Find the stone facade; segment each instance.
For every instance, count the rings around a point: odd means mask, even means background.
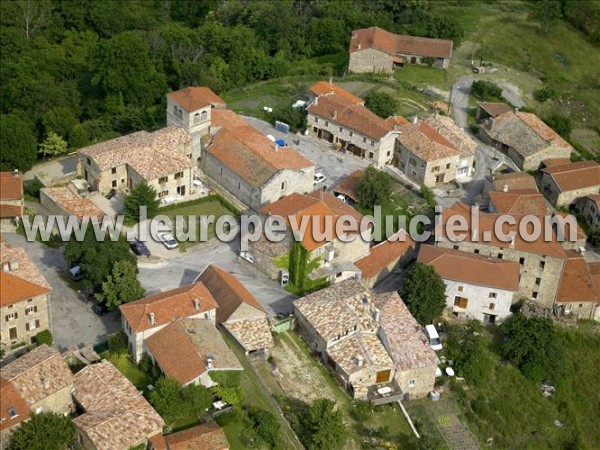
[[[428,58],[416,55],[404,54],[398,53],[396,58],[402,58],[405,62],[395,64],[392,56],[379,50],[371,48],[351,52],[349,59],[349,72],[358,73],[392,73],[394,69],[399,68],[406,64],[430,65],[437,68],[448,69],[451,60],[447,58]]]
[[[589,197],[585,197],[583,205],[582,213],[590,229],[594,230],[600,226],[600,209],[599,202],[600,204],[600,197],[597,196],[599,200],[594,200]]]
[[[0,330],[2,348],[6,350],[10,349],[11,345],[19,343],[31,344],[35,336],[41,331],[50,329],[49,313],[48,306],[49,295],[48,293],[10,305],[2,306],[0,310],[0,316],[2,323]]]
[[[404,394],[408,394],[409,398],[422,398],[428,395],[435,383],[436,366],[429,366],[403,370],[396,370],[395,379],[399,387]]]
[[[396,141],[396,159],[398,168],[410,179],[420,185],[428,187],[434,187],[439,184],[444,184],[453,181],[457,178],[457,171],[466,165],[472,168],[473,158],[466,158],[462,160],[458,154],[454,155],[431,162],[423,160],[409,150],[398,141]]]
[[[592,194],[598,194],[600,187],[600,180],[598,180],[598,185],[561,192],[559,188],[552,178],[550,174],[544,173],[542,175],[541,187],[544,195],[545,195],[550,203],[556,207],[565,207],[570,205],[580,198]]]
[[[479,254],[484,256],[497,257],[501,254],[504,260],[519,262],[520,266],[520,276],[519,289],[514,297],[514,301],[524,298],[535,300],[546,307],[551,308],[553,303],[563,267],[565,259],[557,257],[525,252],[509,248],[500,248],[485,242],[471,242],[467,241],[457,242],[444,238],[437,243],[440,247],[456,249],[462,251]]]
[[[202,148],[201,141],[202,137],[208,134],[210,127],[212,106],[208,105],[197,110],[189,112],[183,109],[174,99],[167,97],[167,126],[175,125],[186,130],[190,133],[192,142],[191,147],[191,159],[199,162],[202,155]]]
[[[470,319],[474,319],[486,323],[500,323],[510,315],[510,308],[513,302],[514,291],[506,290],[465,283],[447,279],[442,279],[446,285],[446,298],[448,311],[459,317],[464,317]]]
[[[524,157],[513,148],[509,148],[507,154],[522,170],[537,170],[540,168],[542,161],[552,158],[569,158],[571,153],[571,149],[550,146],[531,155]]]

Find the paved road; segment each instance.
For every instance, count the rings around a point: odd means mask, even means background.
[[[22,247],[45,277],[52,288],[50,304],[51,323],[55,346],[62,350],[70,349],[74,346],[80,346],[97,343],[105,340],[107,335],[116,331],[121,327],[114,312],[101,317],[96,316],[91,309],[92,303],[82,299],[82,296],[75,292],[61,276],[67,270],[63,255],[63,248],[51,248],[39,242],[27,242],[24,237],[10,233],[2,235],[10,245]]]
[[[293,311],[292,300],[296,297],[281,288],[277,282],[270,279],[260,272],[249,263],[241,259],[238,255],[239,244],[235,242],[231,243],[223,243],[217,240],[213,240],[189,251],[156,264],[146,263],[140,260],[138,278],[143,286],[150,293],[173,288],[193,282],[200,273],[210,264],[215,264],[235,275],[242,283],[263,305],[270,312],[274,314],[288,314]]]
[[[71,155],[47,162],[37,164],[29,171],[24,174],[24,180],[32,180],[36,174],[44,174],[50,178],[61,178],[70,173],[74,172],[76,169],[77,159],[77,155]]]
[[[291,134],[285,135],[275,130],[271,124],[262,120],[250,117],[245,117],[246,120],[256,128],[266,135],[270,134],[279,139],[285,139],[288,145],[295,149],[301,154],[315,164],[316,172],[321,172],[328,178],[324,184],[329,188],[333,187],[343,179],[355,171],[366,168],[369,164],[368,161],[350,154],[342,154],[332,149],[328,143],[311,136],[302,136]],[[299,140],[299,145],[295,145],[294,140]]]

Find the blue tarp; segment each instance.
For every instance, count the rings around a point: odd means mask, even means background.
[[[286,145],[285,141],[283,139],[279,139],[274,142],[278,145],[278,146],[283,147]]]

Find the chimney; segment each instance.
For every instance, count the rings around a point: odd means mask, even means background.
[[[359,41],[357,48],[359,51],[361,48],[361,44]]]
[[[507,193],[509,189],[508,184],[505,183],[503,186],[502,191],[506,193],[506,191]]]
[[[412,122],[413,124],[417,124],[418,122],[418,117],[416,114],[413,118]]]
[[[19,176],[19,171],[18,169],[14,169],[13,173],[14,175],[15,176]]]
[[[2,263],[2,270],[6,272],[9,271],[10,271],[10,265],[8,261],[6,261]]]
[[[149,321],[151,325],[155,325],[156,324],[155,320],[155,316],[153,312],[150,312],[149,315]]]
[[[275,152],[278,152],[279,147],[278,144],[275,144],[274,149]]]
[[[356,357],[356,363],[357,367],[362,367],[364,362],[364,360],[362,356],[358,355]]]
[[[515,236],[513,236],[510,242],[510,248],[513,249],[514,249],[515,240]]]
[[[375,322],[379,322],[380,318],[380,310],[377,308],[375,308],[373,313],[373,317],[375,321]]]
[[[208,355],[206,358],[206,365],[209,370],[213,368],[213,363],[214,359],[213,356]]]
[[[519,112],[519,108],[518,107],[514,109],[514,112],[517,113]]]
[[[19,262],[20,261],[12,259],[14,260],[9,260],[8,265],[9,263],[9,270],[11,271],[15,271],[19,269]]]
[[[434,117],[436,118],[434,119],[438,119],[439,115],[439,111],[436,109]]]
[[[334,110],[333,115],[333,119],[336,120],[337,118],[337,110]]]
[[[194,309],[197,311],[201,310],[200,309],[200,301],[198,299],[194,299]]]
[[[329,80],[329,84],[332,89],[332,87],[333,83],[332,78],[330,75]]]

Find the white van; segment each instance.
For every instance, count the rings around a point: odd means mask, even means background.
[[[435,351],[439,351],[442,350],[442,346],[440,338],[438,333],[434,325],[430,324],[425,326],[425,333],[427,334],[430,344],[431,348]]]

